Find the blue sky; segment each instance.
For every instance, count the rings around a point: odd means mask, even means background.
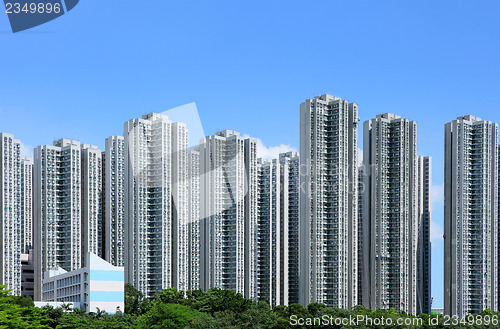
[[[161,111],[195,101],[206,133],[211,134],[220,129],[232,129],[261,139],[266,146],[287,145],[299,148],[299,104],[307,98],[329,93],[358,103],[362,122],[382,112],[392,112],[418,121],[418,153],[433,156],[434,197],[433,226],[433,285],[434,307],[442,306],[442,236],[443,124],[468,113],[500,123],[499,96],[500,4],[494,1],[225,1],[112,1],[84,0],[68,14],[37,28],[12,35],[6,14],[0,14],[0,131],[13,133],[29,147],[51,143],[54,139],[63,137],[76,139],[102,147],[107,136],[122,133],[124,121],[152,111]]]

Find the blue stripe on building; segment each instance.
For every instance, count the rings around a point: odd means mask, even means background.
[[[92,302],[124,302],[124,292],[110,291],[90,291],[89,301]]]

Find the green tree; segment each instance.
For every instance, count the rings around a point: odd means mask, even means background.
[[[132,284],[126,282],[125,287],[125,301],[124,299],[125,307],[125,313],[135,315],[140,315],[146,312],[149,302],[140,291],[135,288]]]
[[[30,300],[23,297],[11,296],[9,294],[11,290],[7,290],[5,285],[0,285],[0,328],[19,329],[28,327],[38,329],[50,328],[51,320],[48,316],[45,315],[43,310],[36,308],[32,306],[33,302]]]
[[[154,302],[151,308],[139,318],[139,328],[167,328],[178,329],[188,327],[193,319],[202,315],[201,312],[184,305],[168,303],[163,303],[159,300]]]

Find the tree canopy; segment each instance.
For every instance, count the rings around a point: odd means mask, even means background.
[[[21,297],[11,296],[4,286],[0,286],[0,329],[78,328],[190,328],[194,329],[241,328],[254,328],[258,329],[275,328],[417,328],[485,328],[498,327],[500,314],[487,310],[480,314],[463,320],[455,319],[447,319],[441,315],[423,315],[415,316],[399,313],[393,309],[373,311],[358,305],[351,310],[332,308],[320,303],[312,303],[305,307],[299,304],[292,304],[288,306],[277,306],[272,310],[266,301],[256,302],[245,298],[241,295],[230,290],[214,289],[207,291],[196,290],[184,292],[171,288],[164,290],[157,294],[153,300],[149,301],[131,285],[125,285],[125,313],[108,314],[101,310],[88,314],[78,309],[70,310],[66,307],[55,308],[51,307],[35,308],[32,300]],[[365,322],[355,322],[361,316],[369,320]]]

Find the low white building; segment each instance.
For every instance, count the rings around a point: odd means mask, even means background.
[[[75,305],[73,307],[79,307],[87,312],[97,312],[98,309],[111,314],[124,310],[124,268],[114,266],[92,253],[86,253],[86,267],[74,271],[68,272],[59,267],[45,272],[44,279],[42,285],[42,302],[62,302]]]

